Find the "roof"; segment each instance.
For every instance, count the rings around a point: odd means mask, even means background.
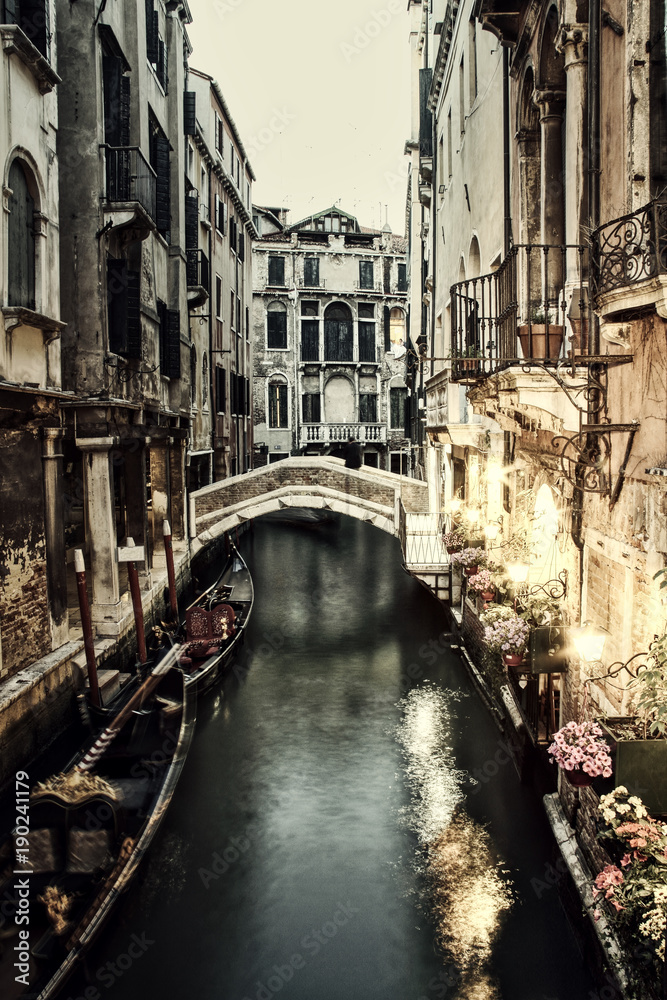
[[[311,224],[317,219],[333,214],[343,217],[353,222],[357,231],[361,231],[356,217],[350,213],[346,212],[337,206],[334,205],[317,213],[313,213],[305,218],[289,227],[290,230],[294,230],[304,228],[309,224]]]
[[[253,181],[257,179],[249,160],[238,130],[219,85],[213,77],[203,72],[192,67],[188,67],[188,72],[210,82],[211,87],[223,111],[233,137],[244,160],[244,165],[248,170]]]

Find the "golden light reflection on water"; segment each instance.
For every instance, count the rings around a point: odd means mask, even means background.
[[[463,1000],[501,1000],[499,988],[490,966],[503,915],[512,906],[512,887],[501,873],[488,832],[465,813],[461,788],[464,774],[455,768],[449,741],[452,696],[430,684],[410,692],[401,704],[405,714],[396,734],[403,751],[411,795],[411,805],[407,818],[423,849],[422,866],[426,881],[430,912],[435,924],[436,940],[448,963],[456,966],[460,977],[457,995]]]

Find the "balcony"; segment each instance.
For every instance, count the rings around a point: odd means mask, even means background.
[[[382,282],[372,282],[374,283],[367,284],[355,283],[354,288],[355,292],[362,294],[382,294],[383,290]]]
[[[208,258],[201,249],[188,249],[186,253],[187,257],[187,267],[188,306],[193,307],[203,304],[207,299],[210,293],[210,270]]]
[[[459,282],[451,287],[451,379],[456,382],[475,383],[512,366],[553,368],[567,356],[574,357],[584,350],[578,340],[586,331],[588,248],[580,245],[534,245],[515,245],[495,272]],[[566,353],[565,332],[569,325],[569,349]]]
[[[638,310],[654,307],[662,318],[667,318],[667,202],[656,200],[633,213],[611,221],[593,232],[593,277],[594,304],[601,318],[619,321]]]
[[[156,198],[156,173],[143,155],[138,147],[111,147],[106,145],[101,147],[105,150],[106,170],[106,210],[114,213],[114,225],[122,225],[142,223],[147,227],[147,232],[154,229],[157,211]],[[119,212],[122,218],[117,218]]]
[[[326,287],[326,279],[322,279],[315,282],[306,282],[304,278],[299,278],[297,283],[299,290],[307,292],[311,290],[313,291],[324,290]]]
[[[327,445],[342,445],[346,443],[351,435],[363,444],[384,444],[387,440],[387,424],[373,423],[360,423],[305,423],[301,424],[300,443],[302,447],[316,444]]]

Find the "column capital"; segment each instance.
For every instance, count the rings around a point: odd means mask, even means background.
[[[540,110],[540,121],[543,122],[548,119],[553,118],[561,119],[565,108],[566,96],[566,92],[552,88],[541,90],[535,89],[533,92],[533,102]]]
[[[587,24],[576,24],[563,23],[560,27],[556,42],[556,51],[563,54],[565,58],[565,70],[571,65],[587,61],[589,30]]]
[[[105,451],[109,451],[120,443],[119,437],[97,437],[95,438],[76,438],[75,442],[77,447],[84,451],[98,452]]]
[[[42,430],[43,441],[42,442],[42,454],[43,458],[62,458],[63,454],[60,445],[64,432],[62,427],[44,427]]]

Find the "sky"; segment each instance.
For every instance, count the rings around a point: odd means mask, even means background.
[[[394,233],[404,234],[407,160],[403,147],[410,134],[409,19],[406,0],[337,0],[334,4],[320,0],[188,0],[194,21],[187,29],[193,48],[190,65],[213,76],[219,83],[257,178],[252,191],[254,204],[290,208],[290,223],[336,204],[357,217],[362,226],[381,228],[387,219]]]

